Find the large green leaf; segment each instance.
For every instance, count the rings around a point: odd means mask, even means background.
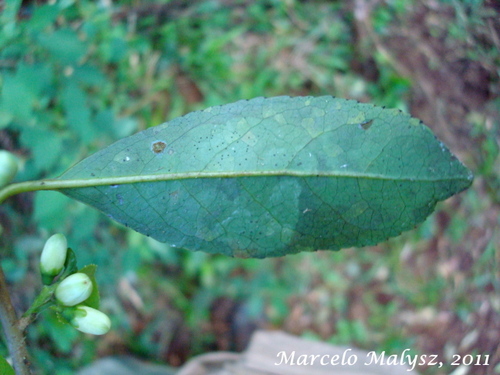
[[[121,140],[80,162],[58,179],[63,180],[83,180],[89,187],[64,189],[65,194],[95,207],[114,219],[144,234],[177,247],[244,257],[266,257],[322,249],[336,250],[346,247],[372,245],[412,228],[432,212],[437,202],[465,189],[471,184],[472,175],[421,122],[399,111],[332,97],[277,97],[268,99],[260,98],[210,108],[184,116]]]

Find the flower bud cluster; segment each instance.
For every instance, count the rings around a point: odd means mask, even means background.
[[[100,335],[108,332],[110,328],[111,324],[109,317],[100,311],[91,307],[84,305],[91,295],[93,290],[93,283],[90,277],[84,272],[77,272],[64,277],[67,271],[63,272],[65,266],[68,249],[67,244],[67,240],[63,234],[56,234],[51,237],[46,242],[40,258],[40,268],[43,280],[45,284],[50,284],[54,282],[55,277],[61,274],[60,278],[54,286],[55,288],[54,295],[62,313],[73,327],[85,333]]]
[[[107,333],[111,326],[110,318],[105,314],[98,310],[81,304],[90,297],[93,288],[91,279],[84,273],[74,273],[63,280],[58,286],[55,292],[56,299],[63,305],[69,307],[75,306],[77,308],[70,309],[66,315],[71,325],[82,332],[97,335],[101,335]]]

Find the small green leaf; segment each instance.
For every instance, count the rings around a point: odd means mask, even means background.
[[[86,94],[75,81],[70,80],[66,84],[62,92],[62,102],[66,116],[68,126],[77,133],[86,145],[95,137],[95,132],[91,122],[91,112],[87,100],[87,96]]]
[[[38,170],[48,170],[52,168],[57,164],[62,153],[63,147],[62,138],[56,132],[41,128],[33,128],[28,131],[24,131],[21,135],[21,140],[22,144],[31,150],[33,161]]]
[[[51,286],[44,285],[40,292],[30,307],[30,308],[22,315],[26,317],[31,315],[40,313],[44,309],[52,304],[52,298],[54,294],[57,285],[49,285]]]
[[[95,273],[97,269],[97,265],[93,264],[84,267],[77,272],[85,273],[90,279],[92,283],[92,292],[90,296],[82,303],[85,305],[97,309],[99,308],[100,300],[99,292],[97,283],[95,277]]]
[[[46,103],[46,93],[47,89],[50,85],[53,75],[51,67],[47,64],[37,64],[29,65],[25,63],[20,63],[17,68],[15,74],[4,74],[2,78],[3,81],[1,86],[0,105],[4,114],[3,116],[9,115],[15,117],[24,124],[30,123],[33,116],[33,109],[43,107],[42,103]]]
[[[76,256],[74,252],[71,248],[68,248],[65,262],[64,269],[62,273],[59,277],[59,280],[62,280],[68,276],[76,272],[77,272],[77,261]]]
[[[0,374],[5,375],[15,375],[15,372],[11,365],[6,361],[6,359],[1,356],[0,357]]]
[[[50,33],[40,33],[36,37],[40,45],[48,50],[57,61],[62,65],[76,65],[81,58],[83,57],[87,50],[87,46],[86,43],[82,42],[75,31],[69,28],[62,28]]]
[[[467,188],[472,183],[472,175],[421,122],[399,111],[332,97],[278,97],[269,99],[259,98],[211,108],[190,114],[123,139],[80,162],[59,178],[60,183],[73,187],[62,190],[66,195],[96,207],[110,217],[144,234],[177,247],[236,256],[261,258],[322,249],[336,250],[347,247],[373,245],[414,227],[432,212],[436,203]]]
[[[50,4],[48,5],[44,5],[39,7],[35,7],[32,15],[29,21],[29,27],[31,32],[40,32],[46,27],[53,23],[57,18],[60,13],[60,4]]]

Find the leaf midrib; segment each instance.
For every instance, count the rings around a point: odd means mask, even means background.
[[[398,181],[425,182],[435,182],[457,180],[465,180],[468,178],[463,176],[432,178],[408,177],[399,177],[368,173],[361,174],[357,173],[312,172],[272,170],[273,171],[257,171],[201,172],[190,172],[159,174],[104,177],[84,179],[55,179],[41,181],[47,183],[53,184],[54,188],[58,189],[110,185],[131,184],[145,182],[153,182],[177,180],[205,178],[228,178],[251,177],[264,177],[283,176],[300,177],[304,178],[309,177],[352,178],[372,179]],[[59,183],[61,187],[54,186]]]
[[[280,171],[274,170],[272,171],[252,171],[246,172],[236,171],[224,172],[190,172],[161,174],[122,176],[82,179],[63,179],[59,178],[24,182],[12,184],[6,187],[0,191],[0,203],[10,196],[21,193],[30,191],[55,190],[101,186],[166,181],[203,178],[228,178],[253,177],[287,176],[307,178],[308,177],[360,178],[396,181],[427,182],[436,182],[458,180],[470,180],[467,176],[440,178],[424,178],[385,176],[375,174],[335,173],[320,172]]]

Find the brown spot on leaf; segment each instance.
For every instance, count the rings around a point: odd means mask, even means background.
[[[166,147],[166,143],[162,141],[154,141],[151,147],[152,151],[156,154],[159,154],[163,152]]]
[[[371,120],[360,123],[360,127],[365,130],[368,130],[371,126],[373,122],[373,119]]]

